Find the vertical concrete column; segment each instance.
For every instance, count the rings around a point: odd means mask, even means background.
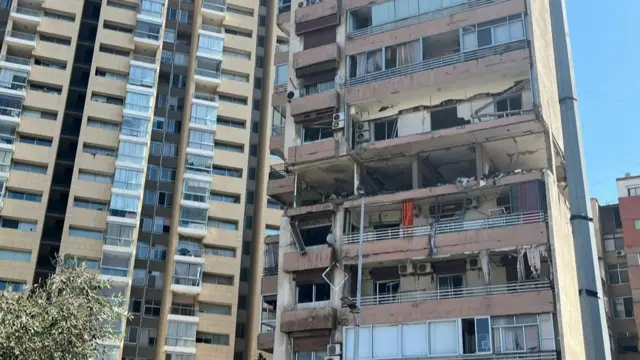
[[[290,359],[291,349],[291,342],[288,334],[282,333],[280,325],[282,311],[286,309],[292,309],[295,305],[295,299],[296,289],[294,279],[292,273],[283,272],[284,254],[293,251],[297,251],[292,235],[288,217],[283,216],[281,221],[280,232],[280,239],[278,269],[277,309],[276,324],[276,329],[274,335],[274,342],[273,359]]]
[[[482,144],[476,144],[475,148],[476,160],[476,178],[479,179],[487,175],[489,171],[490,164],[490,160],[483,147]]]
[[[424,166],[418,154],[415,154],[412,159],[412,189],[418,189],[423,187],[423,174]]]

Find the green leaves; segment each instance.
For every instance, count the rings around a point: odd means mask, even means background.
[[[101,295],[102,291],[110,288],[110,283],[99,278],[97,273],[84,268],[72,268],[59,266],[58,271],[44,283],[27,290],[23,293],[0,292],[0,359],[23,360],[86,360],[105,351],[96,341],[101,340],[120,340],[122,326],[114,328],[114,324],[121,324],[127,314],[126,301],[119,297],[105,297]]]

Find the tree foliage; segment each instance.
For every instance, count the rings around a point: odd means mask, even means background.
[[[0,359],[23,360],[86,360],[104,351],[96,340],[119,340],[121,336],[111,325],[122,319],[126,312],[121,298],[101,296],[101,291],[110,287],[109,282],[99,278],[97,273],[83,267],[77,268],[59,267],[58,272],[47,280],[29,289],[25,293],[7,292],[0,292]]]

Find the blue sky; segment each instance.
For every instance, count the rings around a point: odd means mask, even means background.
[[[640,12],[640,0],[613,0],[605,1],[587,0],[566,0],[573,54],[584,143],[591,196],[598,198],[601,204],[617,202],[615,179],[624,176],[626,171],[640,176],[640,153],[640,44],[635,36],[628,32],[637,32]]]

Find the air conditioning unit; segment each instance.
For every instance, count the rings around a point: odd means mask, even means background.
[[[299,96],[299,91],[296,89],[293,90],[288,92],[287,95],[287,99],[290,101],[295,98],[298,98]]]
[[[326,356],[325,355],[324,360],[341,360],[341,356]]]
[[[340,112],[342,113],[335,113],[333,116],[332,130],[339,130],[344,129],[345,123],[345,116],[344,112]]]
[[[621,250],[617,250],[616,252],[616,256],[621,257],[626,256],[626,255],[625,251]]]
[[[398,273],[401,275],[410,275],[414,273],[414,271],[413,264],[408,262],[408,263],[398,265]]]
[[[476,270],[480,269],[480,265],[479,260],[476,256],[476,258],[470,258],[467,262],[467,269],[470,270]]]
[[[368,132],[360,132],[356,133],[356,143],[365,143],[370,142],[371,138],[371,134]]]
[[[338,356],[342,354],[341,344],[337,343],[335,344],[331,344],[327,345],[327,355],[330,356]]]
[[[298,8],[301,8],[305,6],[304,3],[305,2],[299,2],[298,4]]]
[[[468,208],[477,208],[478,206],[478,199],[476,198],[466,198],[464,202],[465,207]]]
[[[339,112],[341,113],[335,113],[333,116],[333,121],[341,121],[345,120],[345,113],[343,112]]]
[[[417,264],[416,271],[417,274],[421,274],[421,275],[434,273],[433,272],[431,264],[432,263],[428,263],[424,262],[426,263],[421,263]]]
[[[357,123],[356,124],[356,132],[369,132],[370,130],[370,123],[367,121],[362,121]]]

